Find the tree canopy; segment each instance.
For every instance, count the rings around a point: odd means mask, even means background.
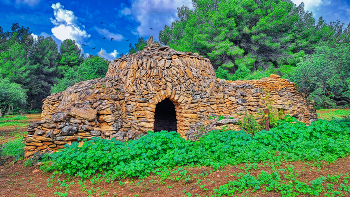
[[[218,77],[230,80],[237,80],[258,79],[262,77],[267,77],[272,73],[280,74],[283,78],[295,76],[296,66],[305,67],[308,58],[315,54],[318,47],[325,46],[334,46],[341,43],[349,43],[349,25],[347,30],[343,32],[337,24],[326,25],[321,16],[316,25],[311,13],[305,12],[303,3],[296,7],[291,0],[276,0],[260,1],[248,0],[244,1],[232,0],[223,1],[209,0],[194,0],[195,9],[191,11],[186,7],[178,8],[180,21],[173,22],[170,29],[167,25],[159,34],[159,39],[163,44],[167,44],[176,50],[195,52],[210,59]],[[315,92],[317,88],[312,88],[310,84],[299,84],[300,91],[308,90]],[[328,82],[334,80],[330,72],[322,78]],[[295,83],[303,83],[294,77]],[[308,62],[309,67],[313,66]]]

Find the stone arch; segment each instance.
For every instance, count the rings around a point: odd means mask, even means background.
[[[154,132],[160,132],[161,130],[174,131],[178,131],[177,119],[176,112],[176,102],[174,102],[170,99],[169,98],[165,98],[165,99],[158,103],[156,106],[154,117]]]

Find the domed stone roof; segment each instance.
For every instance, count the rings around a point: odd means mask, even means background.
[[[186,52],[180,52],[170,48],[168,46],[162,47],[153,44],[151,47],[147,46],[142,50],[130,55],[126,55],[116,60],[110,64],[105,78],[112,77],[117,80],[122,80],[127,86],[133,83],[140,83],[140,80],[144,80],[151,81],[164,79],[167,83],[178,84],[180,79],[184,81],[192,80],[195,84],[200,83],[209,83],[216,80],[215,72],[208,58],[204,58],[196,53]]]

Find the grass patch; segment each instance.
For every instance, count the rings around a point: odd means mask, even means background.
[[[13,117],[13,116],[6,115],[2,118],[0,118],[0,123],[5,122],[13,121],[18,120],[27,120],[30,118],[27,118],[27,117],[23,115],[24,116],[20,116],[18,115]]]
[[[13,116],[15,117],[6,115],[5,114],[4,118],[0,118],[0,127],[11,126],[16,126],[23,127],[28,125],[28,124],[20,122],[16,122],[19,120],[28,120],[30,119],[25,116]]]
[[[2,122],[1,124],[0,122],[0,127],[11,126],[17,126],[21,127],[29,125],[28,123],[13,122]]]

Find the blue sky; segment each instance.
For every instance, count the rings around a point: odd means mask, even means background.
[[[29,30],[33,32],[34,36],[42,36],[46,37],[50,36],[57,42],[58,48],[64,39],[74,39],[78,45],[86,56],[90,55],[97,55],[111,61],[119,57],[121,53],[125,54],[128,53],[130,43],[134,44],[138,42],[138,38],[142,37],[146,40],[153,34],[154,41],[158,41],[159,31],[164,29],[165,25],[171,26],[172,22],[179,19],[177,16],[177,8],[184,5],[193,10],[192,0],[83,0],[78,1],[66,0],[61,0],[57,1],[47,0],[0,0],[0,24],[4,32],[11,31],[11,27],[13,23],[18,23],[20,27],[29,27]],[[340,21],[340,25],[344,23],[343,30],[347,27],[350,22],[350,0],[304,0],[305,10],[312,11],[316,23],[321,15],[326,23]],[[303,0],[291,0],[298,6]]]

